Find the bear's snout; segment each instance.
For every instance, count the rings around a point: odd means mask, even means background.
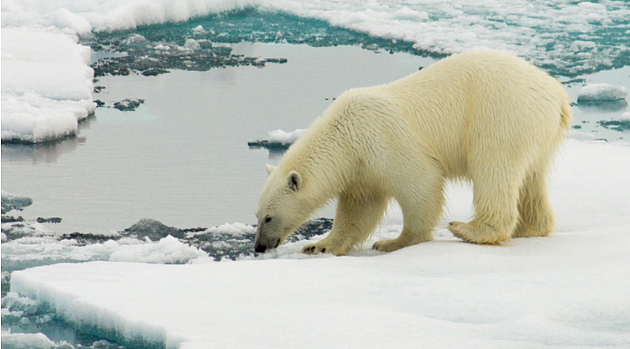
[[[264,240],[258,237],[257,237],[254,244],[254,251],[258,253],[264,253],[267,249],[271,249],[276,248],[279,244],[280,239],[279,238],[271,239],[263,241]]]
[[[262,245],[259,241],[255,241],[255,243],[254,248],[255,252],[260,253],[264,253],[266,251],[267,247],[268,246]]]

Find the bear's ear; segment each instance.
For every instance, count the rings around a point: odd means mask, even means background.
[[[266,164],[265,167],[269,175],[278,167],[268,164]]]
[[[299,173],[295,171],[291,171],[287,177],[287,185],[290,189],[294,191],[298,191],[302,186],[302,179]]]

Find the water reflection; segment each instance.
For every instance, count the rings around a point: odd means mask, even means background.
[[[85,137],[78,137],[74,136],[61,140],[50,142],[34,144],[2,144],[2,148],[1,153],[2,157],[2,161],[32,161],[33,164],[56,162],[62,154],[75,151],[79,144],[83,144],[87,141]]]
[[[623,99],[624,100],[608,101],[588,101],[578,100],[577,107],[582,111],[586,113],[612,113],[621,112],[625,111],[628,106],[627,100]]]
[[[251,141],[247,143],[250,150],[265,149],[269,151],[268,158],[271,159],[278,160],[282,157],[289,147],[289,145],[286,145],[274,143],[270,143],[267,141],[255,142],[257,141]]]
[[[80,135],[81,130],[89,128],[91,123],[96,120],[93,115],[86,119],[79,121],[77,135],[73,135],[65,138],[48,142],[31,144],[11,143],[2,143],[1,150],[2,162],[6,161],[11,162],[32,161],[34,165],[42,163],[55,163],[63,154],[75,151],[78,146],[86,143],[87,138]]]

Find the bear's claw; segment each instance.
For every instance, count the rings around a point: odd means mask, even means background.
[[[320,243],[312,244],[306,246],[302,249],[302,253],[308,254],[331,253],[335,255],[342,255],[346,253],[343,253],[343,252],[333,248],[335,246],[331,246],[327,244],[321,244],[321,241]]]
[[[320,247],[315,244],[311,244],[313,245],[308,245],[303,248],[302,251],[303,253],[310,254],[326,253],[326,248],[324,247]]]

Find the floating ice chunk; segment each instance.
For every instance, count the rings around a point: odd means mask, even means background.
[[[13,210],[16,210],[20,211],[29,206],[32,205],[32,199],[27,197],[22,197],[18,196],[2,191],[1,194],[1,201],[2,215]]]
[[[581,88],[578,94],[578,102],[583,101],[616,101],[625,99],[628,94],[627,88],[622,86],[615,86],[608,84],[602,83],[600,84],[589,84]]]
[[[300,137],[301,137],[306,130],[304,129],[297,129],[291,132],[286,132],[280,129],[268,132],[268,139],[261,139],[253,140],[248,142],[248,146],[253,147],[261,147],[271,149],[286,149],[292,144]]]
[[[299,137],[301,137],[306,130],[304,129],[297,129],[291,132],[286,132],[280,129],[268,132],[269,137],[268,141],[271,143],[277,143],[285,145],[294,143]]]
[[[58,344],[50,340],[47,336],[42,333],[9,333],[2,331],[2,349],[73,349],[74,347],[66,342],[65,341]]]
[[[202,34],[206,33],[206,31],[203,27],[202,25],[198,25],[198,26],[192,29],[193,33],[196,34]]]
[[[2,141],[41,142],[77,133],[78,120],[86,118],[97,107],[92,100],[93,84],[93,70],[89,67],[90,57],[90,48],[78,45],[76,37],[71,37],[57,30],[48,31],[19,28],[2,28]]]
[[[138,42],[142,42],[146,41],[146,38],[143,36],[139,34],[134,33],[124,40],[123,39],[123,43],[128,44],[136,43]]]
[[[574,52],[582,50],[586,48],[591,49],[595,48],[596,47],[596,43],[591,41],[584,41],[576,40],[570,45],[569,50]]]
[[[630,121],[630,112],[626,112],[622,114],[619,120],[622,121]]]
[[[159,50],[170,50],[170,47],[167,45],[161,44],[159,44],[155,46],[154,49]]]
[[[192,39],[186,39],[184,46],[186,48],[192,50],[199,50],[201,47],[199,43],[196,40]]]

